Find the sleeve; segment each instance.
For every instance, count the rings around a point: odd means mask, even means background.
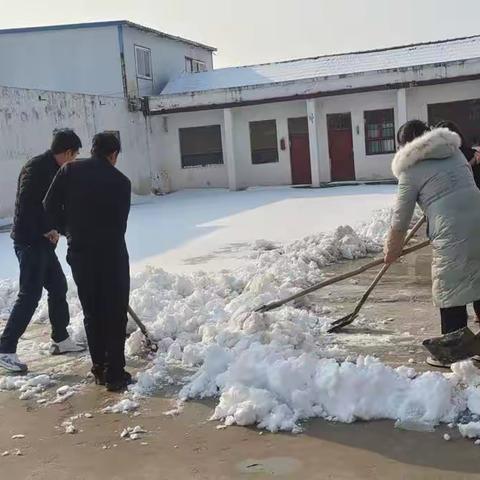
[[[43,205],[47,219],[51,226],[61,233],[65,234],[65,209],[64,211],[67,177],[68,173],[67,164],[57,172],[43,201]]]
[[[41,172],[39,166],[34,164],[26,164],[23,168],[19,176],[17,192],[17,214],[18,222],[22,224],[24,229],[28,231],[31,229],[34,222],[38,222],[39,214],[41,215],[41,208],[39,208],[42,198],[41,186],[38,181]]]
[[[122,212],[125,224],[125,229],[127,224],[131,203],[131,184],[130,180],[127,180],[125,188],[125,193],[123,203]]]
[[[403,248],[406,234],[411,222],[419,192],[413,181],[403,174],[400,177],[395,205],[393,211],[391,226],[385,241],[384,251],[387,264],[393,261],[400,255]]]
[[[413,181],[404,174],[400,176],[391,224],[391,229],[397,231],[406,232],[410,225],[415,208],[419,193],[418,187],[414,183]]]

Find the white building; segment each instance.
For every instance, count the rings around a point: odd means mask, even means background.
[[[169,82],[160,95],[149,97],[149,113],[157,117],[151,120],[153,139],[159,150],[152,155],[153,169],[167,171],[174,189],[198,187],[228,187],[236,189],[257,185],[309,184],[315,186],[334,181],[371,180],[392,179],[390,164],[396,148],[395,133],[399,126],[409,119],[417,118],[433,124],[444,119],[452,120],[460,125],[471,143],[480,143],[480,36],[364,52],[326,56],[268,64],[214,70],[194,75],[184,75]]]
[[[212,70],[212,53],[217,49],[205,45],[161,32],[127,21],[102,22],[0,30],[0,86],[101,95],[133,97],[159,94],[168,81],[187,71],[192,72]]]
[[[405,120],[417,118],[434,124],[443,119],[453,120],[462,128],[469,143],[480,144],[480,36],[417,45],[251,66],[212,70],[212,49],[124,22],[109,22],[82,26],[48,27],[0,34],[0,217],[12,215],[18,173],[26,160],[48,148],[52,133],[57,128],[71,127],[80,134],[84,147],[80,156],[88,155],[92,136],[100,130],[113,130],[121,136],[122,150],[119,168],[130,177],[135,194],[146,194],[163,184],[173,189],[216,187],[239,189],[251,186],[296,184],[319,186],[333,181],[392,180],[390,165],[396,147],[395,132]],[[144,111],[132,111],[131,97],[161,90],[141,103]],[[148,56],[151,61],[151,80],[138,75]],[[138,48],[151,52],[139,62]],[[120,90],[120,95],[100,96],[98,92],[113,93]],[[45,69],[39,58],[48,55]],[[126,79],[126,90],[122,91],[122,79]],[[64,58],[57,68],[55,58]],[[17,88],[9,87],[15,77]],[[93,91],[98,94],[69,93]],[[184,73],[192,69],[206,72]]]

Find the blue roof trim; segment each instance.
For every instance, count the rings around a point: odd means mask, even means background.
[[[4,29],[0,29],[0,34],[9,34],[35,32],[48,31],[53,31],[75,29],[82,29],[93,28],[126,26],[130,27],[165,38],[203,48],[212,51],[216,51],[216,48],[197,42],[180,37],[172,35],[126,20],[116,20],[112,21],[93,22],[57,25],[30,27]]]

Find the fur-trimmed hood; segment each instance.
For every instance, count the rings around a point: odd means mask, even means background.
[[[454,154],[457,149],[461,146],[461,140],[459,135],[446,128],[438,128],[427,132],[401,148],[396,154],[392,162],[392,171],[396,178],[403,172],[420,161],[428,159],[443,159],[448,158]]]

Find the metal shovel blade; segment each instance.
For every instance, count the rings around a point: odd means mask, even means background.
[[[446,363],[453,363],[470,358],[475,355],[480,355],[480,334],[475,335],[467,326],[462,329],[434,338],[424,340],[423,345],[432,355],[436,359]]]

